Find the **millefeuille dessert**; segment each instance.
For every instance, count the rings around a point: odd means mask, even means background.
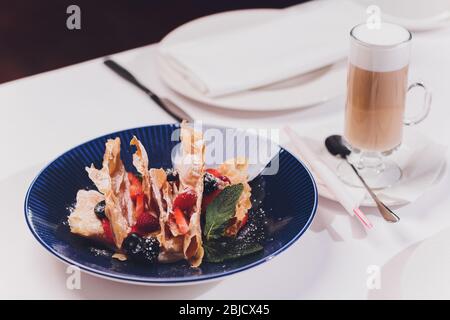
[[[133,156],[133,172],[127,172],[120,156],[121,142],[119,138],[110,139],[106,142],[102,168],[98,169],[92,165],[85,169],[98,190],[79,190],[76,199],[76,203],[68,218],[71,233],[100,242],[114,250],[117,258],[143,261],[168,263],[185,259],[192,267],[199,267],[204,257],[209,261],[216,262],[239,257],[261,250],[261,236],[255,234],[256,226],[251,226],[251,232],[242,229],[248,224],[251,193],[247,172],[248,166],[247,160],[243,158],[232,159],[214,168],[205,168],[205,144],[202,133],[195,130],[184,122],[181,126],[181,156],[172,169],[150,168],[148,156],[143,144],[134,136],[130,143],[135,149]]]

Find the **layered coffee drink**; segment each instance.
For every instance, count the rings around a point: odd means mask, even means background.
[[[345,128],[344,137],[353,150],[387,153],[391,151],[401,144],[408,76],[409,46],[410,33],[402,27],[391,24],[384,24],[378,29],[369,29],[364,23],[351,31],[354,38],[351,44],[348,75],[348,87],[345,116]],[[400,45],[405,42],[404,48]]]
[[[406,87],[408,70],[407,66],[395,71],[378,72],[362,69],[350,64],[349,69],[348,81],[354,84],[349,89],[347,98],[346,117],[346,125],[345,136],[352,146],[361,150],[365,150],[385,152],[394,149],[400,144],[402,139],[403,117],[405,107]]]
[[[373,189],[380,189],[392,186],[402,178],[402,171],[398,164],[390,157],[391,153],[401,145],[404,125],[413,125],[419,123],[427,117],[431,103],[431,93],[422,82],[414,82],[408,85],[408,72],[412,35],[408,30],[401,26],[389,23],[381,22],[377,24],[364,23],[354,27],[350,33],[350,47],[348,71],[347,96],[345,115],[344,142],[351,152],[346,159],[354,166],[350,167],[346,161],[342,161],[337,168],[337,175],[347,184],[357,187],[363,187],[358,177],[363,177],[365,183]],[[407,92],[419,89],[423,91],[424,95],[422,112],[410,117],[404,118]]]

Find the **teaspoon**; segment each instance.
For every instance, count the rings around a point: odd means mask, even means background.
[[[325,145],[328,151],[333,155],[341,158],[345,160],[351,167],[376,204],[378,209],[382,216],[386,221],[394,223],[399,221],[400,219],[391,209],[384,204],[367,184],[354,165],[348,161],[348,156],[351,152],[343,143],[341,135],[333,135],[326,138]]]

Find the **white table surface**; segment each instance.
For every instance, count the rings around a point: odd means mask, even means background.
[[[404,294],[396,275],[401,271],[402,264],[416,243],[450,226],[450,178],[446,175],[439,185],[429,190],[416,202],[397,210],[402,219],[397,225],[386,224],[373,210],[367,210],[375,228],[367,234],[357,222],[348,217],[338,204],[321,198],[317,215],[310,228],[291,248],[272,261],[252,270],[218,282],[184,287],[147,287],[118,283],[82,274],[80,291],[66,289],[66,267],[38,244],[29,231],[24,220],[23,207],[24,196],[31,181],[42,167],[67,149],[87,140],[112,131],[138,126],[171,122],[171,118],[152,103],[149,98],[104,67],[101,58],[0,85],[0,136],[3,151],[0,160],[0,213],[3,218],[3,227],[0,233],[0,251],[3,257],[0,266],[0,298],[31,298],[82,299],[88,298],[205,299],[282,299],[310,299],[319,298],[332,299],[399,298]],[[209,123],[239,127],[278,128],[285,124],[291,124],[301,133],[321,125],[342,119],[344,97],[307,109],[285,112],[252,113],[221,110],[195,104],[184,99],[167,89],[158,77],[154,64],[155,46],[151,45],[114,55],[116,59],[138,75],[145,73],[152,79],[145,84],[159,94],[168,96],[183,106],[196,118]],[[421,78],[433,89],[434,97],[432,111],[429,118],[417,128],[447,146],[450,140],[450,29],[415,35],[411,68],[411,78]],[[381,289],[368,291],[366,283],[368,277],[367,268],[371,265],[381,266]]]

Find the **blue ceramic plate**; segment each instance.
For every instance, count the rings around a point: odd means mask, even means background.
[[[25,219],[32,233],[42,246],[64,262],[75,265],[87,272],[114,280],[148,285],[183,284],[198,282],[220,278],[254,267],[269,260],[289,247],[306,231],[312,220],[316,211],[318,197],[315,183],[310,173],[300,161],[278,145],[274,145],[276,149],[274,160],[278,167],[276,174],[268,174],[270,165],[251,181],[253,203],[267,213],[267,233],[263,251],[249,256],[219,264],[203,262],[199,268],[191,268],[184,262],[169,264],[142,265],[131,261],[121,262],[106,255],[97,249],[88,241],[71,234],[64,222],[75,200],[78,189],[95,189],[84,168],[92,163],[100,168],[104,150],[104,144],[108,138],[120,137],[122,141],[122,158],[127,168],[132,168],[131,155],[133,151],[127,146],[133,135],[137,136],[146,148],[152,167],[172,167],[171,151],[178,142],[171,139],[172,133],[180,127],[176,124],[143,127],[114,133],[92,140],[70,150],[59,157],[42,170],[32,183],[25,198]]]

